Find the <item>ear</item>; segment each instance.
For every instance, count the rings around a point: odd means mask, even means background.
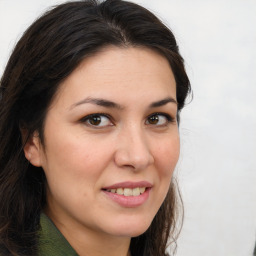
[[[27,136],[27,132],[23,130],[22,132],[22,136],[23,140],[25,143],[24,148],[23,148],[26,159],[33,165],[37,167],[41,167],[41,155],[42,147],[40,141],[39,135],[37,131],[33,132],[34,133],[30,135],[26,142],[24,140]]]

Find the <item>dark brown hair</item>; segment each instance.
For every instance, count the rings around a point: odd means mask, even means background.
[[[64,3],[47,12],[32,24],[27,30],[17,44],[9,60],[1,80],[0,89],[0,205],[0,247],[7,253],[3,255],[36,255],[38,241],[37,232],[40,228],[40,214],[46,203],[45,192],[46,179],[43,170],[35,167],[28,163],[23,152],[23,145],[27,142],[22,140],[20,130],[25,128],[28,132],[28,138],[36,129],[42,142],[45,117],[49,106],[61,82],[87,57],[96,53],[105,46],[112,45],[119,47],[145,47],[155,50],[167,58],[176,80],[178,109],[177,120],[184,105],[187,95],[190,91],[190,83],[184,68],[184,64],[173,34],[162,22],[146,9],[133,3],[119,0],[106,0],[101,3],[91,0]],[[156,256],[169,255],[165,252],[168,238],[175,242],[175,228],[178,215],[177,206],[178,196],[172,181],[167,197],[155,217],[149,229],[143,234],[132,239],[130,248],[133,256]]]

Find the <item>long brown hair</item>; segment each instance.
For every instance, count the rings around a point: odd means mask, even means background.
[[[176,80],[178,109],[178,121],[187,96],[190,91],[190,85],[174,35],[162,22],[146,9],[136,4],[119,0],[107,0],[100,3],[95,0],[86,0],[65,3],[55,7],[44,14],[29,27],[17,44],[9,60],[1,80],[0,89],[0,242],[0,248],[5,251],[6,255],[33,256],[37,254],[38,236],[40,214],[46,203],[45,192],[46,179],[42,168],[37,168],[28,163],[23,152],[23,145],[27,142],[22,139],[20,129],[26,129],[28,138],[35,130],[39,131],[40,138],[43,143],[44,120],[49,106],[60,84],[86,57],[94,54],[104,47],[110,45],[114,45],[118,47],[146,47],[157,51],[168,59]],[[156,215],[149,229],[143,234],[132,239],[130,247],[133,256],[158,256],[167,255],[166,248],[168,239],[175,241],[175,232],[177,217],[179,216],[177,204],[179,198],[172,180],[167,197]]]

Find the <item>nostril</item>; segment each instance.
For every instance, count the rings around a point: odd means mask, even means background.
[[[134,170],[141,170],[154,163],[154,158],[147,144],[142,137],[137,135],[131,136],[131,133],[130,136],[125,138],[125,139],[122,137],[118,144],[118,147],[115,153],[115,162],[119,167],[123,167],[130,168]]]

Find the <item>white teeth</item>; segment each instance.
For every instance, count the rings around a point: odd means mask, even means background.
[[[132,196],[133,194],[133,190],[129,188],[124,188],[124,196]]]
[[[135,196],[139,196],[140,194],[140,188],[134,188],[132,191],[132,195]]]
[[[138,187],[136,188],[123,188],[111,189],[107,189],[108,192],[115,193],[119,195],[130,196],[139,196],[139,195],[144,193],[146,189],[145,187]]]
[[[141,194],[144,193],[146,188],[144,187],[140,188],[139,189]]]
[[[116,192],[117,194],[122,195],[123,195],[124,191],[123,188],[118,188]]]

